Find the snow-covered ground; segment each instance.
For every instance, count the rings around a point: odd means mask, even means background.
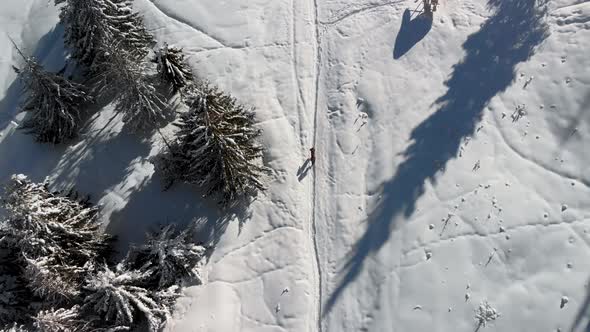
[[[57,70],[63,66],[63,46],[56,8],[48,0],[0,0],[0,113],[0,182],[5,182],[12,173],[23,173],[38,181],[47,177],[54,188],[74,186],[101,204],[106,230],[119,235],[122,245],[143,240],[143,231],[158,223],[174,222],[185,223],[198,216],[212,220],[204,228],[218,244],[207,268],[207,285],[191,288],[180,301],[168,331],[467,331],[586,331],[590,312],[590,58],[590,2],[581,0],[552,0],[543,10],[532,0],[443,0],[432,19],[417,16],[415,1],[335,0],[135,0],[135,6],[159,41],[183,47],[196,73],[257,108],[259,126],[264,129],[265,163],[273,169],[267,191],[252,205],[251,216],[241,229],[235,220],[215,229],[211,226],[219,216],[212,203],[200,200],[193,188],[178,186],[164,193],[149,161],[163,143],[158,136],[143,139],[121,132],[121,123],[108,105],[94,115],[80,140],[67,147],[42,146],[16,129],[23,116],[15,114],[19,88],[10,66],[19,62],[9,36],[23,49],[38,56],[48,68]],[[484,300],[500,315],[480,327],[476,314]],[[313,145],[318,159],[313,167],[306,160]]]

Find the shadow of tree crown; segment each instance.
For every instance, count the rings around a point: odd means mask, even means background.
[[[546,1],[524,0],[488,0],[488,6],[495,12],[482,26],[480,30],[469,36],[463,46],[465,53],[464,59],[453,67],[452,76],[444,83],[448,88],[447,92],[436,100],[435,105],[439,106],[438,110],[411,131],[411,144],[403,153],[406,159],[401,163],[392,179],[385,182],[380,189],[382,196],[379,202],[368,218],[369,223],[365,232],[355,245],[349,259],[342,270],[344,274],[339,284],[326,303],[324,314],[330,311],[343,291],[360,274],[366,258],[375,253],[387,242],[394,227],[394,220],[401,215],[407,218],[414,212],[417,199],[424,193],[424,185],[427,180],[436,181],[435,176],[446,164],[450,159],[456,157],[463,139],[473,134],[486,106],[494,96],[508,88],[516,75],[515,68],[518,63],[528,60],[533,54],[536,47],[549,35],[544,19],[546,12]],[[449,136],[449,128],[452,132]]]

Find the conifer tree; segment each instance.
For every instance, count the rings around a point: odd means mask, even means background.
[[[76,305],[70,308],[57,308],[59,309],[52,308],[39,311],[35,317],[33,317],[33,326],[37,332],[82,332],[91,331],[90,324],[83,319],[80,315],[79,306]]]
[[[45,70],[34,58],[25,56],[17,47],[17,51],[21,54],[24,61],[22,68],[13,67],[23,84],[26,96],[20,110],[30,112],[21,127],[35,136],[37,140],[41,142],[60,143],[77,136],[83,105],[91,100],[85,87],[65,78],[62,73],[52,73]]]
[[[6,188],[3,203],[5,208],[8,212],[8,217],[6,221],[8,225],[9,239],[16,242],[20,252],[28,258],[54,258],[61,263],[74,267],[83,267],[89,262],[103,259],[105,255],[109,253],[109,246],[110,237],[100,231],[97,214],[98,209],[83,201],[78,201],[60,192],[50,192],[46,183],[33,183],[25,175],[17,175],[12,177],[11,181]]]
[[[75,299],[79,294],[80,282],[76,276],[87,272],[86,269],[67,266],[63,266],[52,257],[48,257],[33,259],[24,257],[26,266],[25,271],[25,275],[29,289],[32,289],[33,294],[45,300],[46,302],[54,304],[66,303]]]
[[[158,74],[161,81],[169,85],[174,93],[179,91],[191,83],[193,79],[193,74],[191,68],[188,66],[181,48],[170,47],[168,44],[165,44],[155,52],[155,57],[153,60],[157,65]]]
[[[109,61],[103,63],[99,66],[100,70],[95,79],[94,93],[99,96],[115,96],[116,111],[123,113],[123,122],[133,131],[149,129],[172,116],[172,111],[165,102],[164,98],[157,90],[151,77],[146,74],[149,70],[146,62],[136,61],[122,48],[120,43],[105,46],[105,54],[109,54]]]
[[[24,327],[23,325],[18,325],[17,323],[13,323],[10,327],[7,327],[0,329],[0,332],[32,332]]]
[[[36,299],[26,286],[28,282],[24,279],[23,270],[19,263],[19,250],[13,246],[11,242],[7,239],[10,234],[8,223],[2,222],[0,225],[0,327],[12,326],[18,323],[25,323],[31,313],[30,302]]]
[[[105,46],[116,42],[121,44],[121,48],[136,60],[143,58],[148,54],[150,48],[154,43],[153,37],[146,29],[140,15],[132,10],[130,0],[55,0],[56,5],[62,5],[60,9],[60,21],[65,27],[65,42],[71,51],[71,56],[93,73],[99,70],[97,66],[106,61],[110,61],[108,54],[104,54]]]
[[[200,284],[202,281],[198,270],[203,260],[206,248],[202,246],[194,244],[190,230],[189,228],[181,232],[175,232],[175,225],[168,225],[157,232],[147,233],[147,239],[144,244],[132,246],[126,258],[125,263],[130,269],[142,270],[147,272],[150,284],[153,288],[162,289],[176,284],[180,284],[184,281],[191,281]]]
[[[256,142],[262,132],[255,127],[253,110],[238,103],[236,99],[207,84],[202,84],[187,94],[186,102],[190,110],[181,115],[175,140],[168,147],[168,151],[164,152],[157,164],[168,186],[177,181],[197,185],[203,188],[205,197],[216,194],[221,196],[220,202],[224,207],[236,204],[240,199],[254,197],[258,190],[265,189],[260,179],[265,170],[260,164],[262,149]]]
[[[107,265],[95,274],[88,277],[83,288],[86,294],[82,310],[96,313],[108,323],[114,323],[118,325],[129,326],[136,324],[140,318],[144,318],[147,322],[150,331],[157,331],[162,327],[169,315],[169,308],[178,295],[173,291],[158,292],[149,290],[140,286],[149,276],[149,272],[143,272],[126,270],[120,265],[113,271]]]
[[[58,192],[50,192],[45,184],[33,183],[23,175],[14,176],[6,188],[2,203],[8,215],[4,222],[6,226],[2,228],[2,245],[16,253],[15,262],[22,268],[22,277],[33,294],[41,298],[47,304],[56,304],[74,301],[78,296],[84,276],[93,270],[93,261],[103,261],[110,252],[110,237],[100,232],[97,216],[97,209],[86,202],[81,202]]]

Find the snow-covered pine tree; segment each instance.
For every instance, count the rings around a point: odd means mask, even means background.
[[[21,54],[24,61],[22,68],[13,67],[22,82],[26,96],[20,110],[30,112],[21,127],[34,135],[38,141],[43,142],[60,143],[76,136],[78,131],[82,106],[91,100],[84,86],[69,80],[59,73],[52,73],[45,70],[34,58],[25,56],[17,47],[17,51]]]
[[[22,268],[19,264],[18,258],[19,256],[18,248],[14,248],[9,241],[5,240],[10,233],[7,230],[8,225],[3,222],[0,226],[0,327],[12,326],[15,323],[23,323],[27,321],[31,312],[29,304],[33,296],[26,286],[26,281],[22,274]]]
[[[110,254],[110,237],[100,231],[97,216],[97,209],[85,203],[49,190],[45,184],[33,183],[23,175],[13,176],[6,188],[2,203],[8,217],[4,221],[6,226],[2,228],[2,246],[16,253],[16,264],[20,265],[27,288],[32,291],[32,295],[40,296],[48,305],[75,301],[84,278],[93,268],[93,262],[102,261]]]
[[[174,93],[178,92],[192,82],[193,78],[193,74],[191,69],[186,62],[184,55],[181,48],[171,47],[167,44],[165,44],[155,52],[155,57],[153,60],[157,65],[158,74],[161,81],[169,85]]]
[[[163,326],[169,315],[169,309],[176,297],[176,292],[165,291],[161,293],[149,290],[141,286],[149,277],[149,271],[125,270],[120,264],[114,271],[105,265],[101,270],[87,278],[83,289],[86,295],[82,309],[97,314],[107,322],[119,325],[131,326],[137,324],[141,318],[145,319],[150,331],[157,331]]]
[[[110,243],[111,237],[101,232],[97,215],[98,209],[86,203],[78,201],[59,192],[53,192],[49,191],[46,183],[33,183],[25,175],[14,175],[5,189],[5,194],[2,202],[8,214],[6,231],[10,233],[6,240],[16,241],[16,246],[25,257],[33,259],[53,257],[63,265],[80,268],[91,262],[102,259],[110,253]]]
[[[265,189],[260,178],[267,169],[259,164],[263,148],[256,142],[262,131],[254,127],[254,111],[238,103],[236,99],[207,84],[203,83],[187,94],[186,103],[190,110],[181,115],[175,140],[170,144],[157,163],[158,167],[169,187],[175,180],[200,186],[205,189],[204,196],[220,194],[222,206],[230,206],[236,203],[242,198],[254,197],[258,190]]]
[[[144,61],[136,61],[128,52],[121,48],[119,43],[104,46],[110,59],[99,66],[99,71],[95,79],[95,94],[99,96],[115,96],[116,111],[123,113],[123,121],[133,131],[149,129],[172,116],[172,111],[165,102],[163,96],[157,91],[153,79],[147,74],[149,69]]]
[[[1,332],[32,332],[24,327],[23,325],[18,325],[17,323],[13,323],[10,327],[1,328],[0,331]]]
[[[157,232],[148,233],[146,242],[141,245],[136,245],[131,247],[125,261],[126,266],[131,269],[139,269],[145,271],[149,274],[150,285],[154,288],[161,289],[177,284],[181,284],[185,281],[201,284],[202,282],[198,269],[203,262],[206,248],[194,243],[190,228],[180,232],[175,231],[175,225],[171,224],[163,228]]]
[[[35,317],[33,317],[33,326],[37,332],[81,332],[90,331],[90,324],[81,317],[78,304],[70,308],[57,308],[59,309],[52,308],[39,311]]]
[[[98,70],[97,65],[105,61],[110,61],[109,56],[104,54],[104,46],[117,42],[121,44],[121,48],[138,60],[146,56],[155,42],[152,35],[147,31],[139,14],[133,11],[130,0],[55,0],[55,5],[62,5],[60,9],[60,21],[65,27],[65,42],[71,50],[71,56],[93,73]]]
[[[56,262],[54,257],[50,256],[36,259],[24,258],[26,264],[25,275],[29,289],[31,289],[34,295],[38,296],[47,302],[52,303],[65,303],[74,299],[79,295],[80,281],[76,276],[85,274],[88,269],[68,266],[63,266],[58,262]]]

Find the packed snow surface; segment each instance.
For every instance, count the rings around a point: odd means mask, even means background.
[[[99,203],[106,230],[118,235],[123,249],[129,242],[141,242],[150,226],[172,222],[186,223],[196,217],[209,217],[205,236],[217,244],[205,271],[206,285],[189,288],[179,303],[167,331],[413,331],[520,331],[586,331],[590,312],[590,100],[590,2],[582,0],[550,0],[546,6],[531,0],[442,0],[432,18],[420,14],[420,2],[361,0],[136,0],[134,4],[160,43],[183,47],[196,73],[255,108],[266,148],[264,163],[272,168],[266,192],[251,206],[250,217],[242,227],[235,221],[212,228],[220,214],[212,202],[202,200],[194,188],[179,186],[162,193],[160,179],[149,160],[163,146],[159,135],[141,138],[121,131],[121,120],[109,104],[94,112],[80,139],[67,146],[40,145],[17,128],[25,114],[16,114],[20,87],[10,66],[20,62],[9,37],[25,51],[38,57],[52,71],[64,66],[63,29],[57,25],[57,9],[48,0],[0,0],[0,161],[0,181],[5,183],[13,173],[24,173],[37,182],[47,177],[53,189],[74,187]],[[306,160],[313,145],[316,150],[315,166]]]

